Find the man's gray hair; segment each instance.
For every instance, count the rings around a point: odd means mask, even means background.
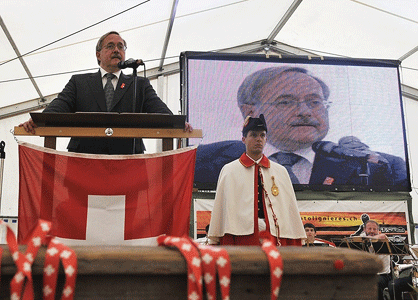
[[[330,93],[328,86],[320,79],[309,74],[307,70],[303,68],[297,67],[282,66],[280,67],[273,67],[262,69],[251,74],[246,77],[240,86],[237,95],[238,104],[240,107],[245,104],[254,105],[261,103],[261,101],[259,93],[263,86],[267,84],[275,77],[281,74],[292,72],[297,72],[301,73],[306,74],[311,77],[319,83],[323,91],[324,99],[326,104],[329,97]]]
[[[106,37],[112,34],[114,34],[119,36],[121,35],[117,32],[115,31],[111,31],[107,33],[100,37],[97,43],[96,48],[96,52],[100,52],[102,50],[103,46],[103,42]],[[125,48],[127,45],[126,41],[122,38]],[[97,60],[99,65],[100,65],[100,61],[98,60]]]

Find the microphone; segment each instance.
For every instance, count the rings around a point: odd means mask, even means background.
[[[328,157],[353,160],[358,159],[366,160],[367,162],[377,164],[388,164],[389,162],[383,157],[372,151],[366,151],[358,150],[344,146],[338,145],[332,142],[324,141],[320,141],[313,143],[312,148],[314,152],[322,155]]]
[[[369,158],[370,154],[362,151],[350,149],[338,146],[338,145],[332,142],[322,141],[317,142],[313,143],[312,148],[314,152],[322,155],[328,157],[343,159],[362,159],[366,160]]]
[[[122,61],[118,63],[118,67],[119,69],[132,68],[136,69],[137,67],[141,65],[145,65],[142,59],[134,60],[136,59],[131,58],[130,59],[123,61]]]

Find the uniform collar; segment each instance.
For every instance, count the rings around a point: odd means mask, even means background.
[[[250,167],[253,165],[257,164],[258,163],[251,158],[245,153],[243,153],[239,159],[240,163],[244,166],[246,167]],[[263,154],[262,158],[261,159],[258,164],[259,165],[263,167],[268,168],[270,167],[270,162],[268,158]]]

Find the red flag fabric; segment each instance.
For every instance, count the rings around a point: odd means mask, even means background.
[[[19,142],[19,212],[18,241],[23,244],[40,219],[52,221],[51,235],[62,238],[84,240],[90,235],[98,235],[110,240],[122,232],[124,241],[158,236],[164,234],[175,236],[188,235],[196,152],[196,146],[153,154],[131,155],[95,155],[63,152]]]

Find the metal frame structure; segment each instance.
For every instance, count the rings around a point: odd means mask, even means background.
[[[287,45],[275,40],[280,31],[294,14],[303,0],[294,0],[274,28],[268,35],[266,39],[246,44],[219,50],[216,52],[233,53],[264,53],[267,55],[317,55],[317,54],[289,45]],[[39,95],[39,98],[29,100],[12,105],[0,108],[0,120],[2,119],[36,110],[43,109],[57,94],[44,96],[25,61],[7,28],[2,18],[0,16],[0,25],[7,38],[14,50],[29,79]],[[165,59],[176,17],[176,13],[180,0],[173,0],[160,59],[159,67],[147,70],[147,77],[152,80],[162,76],[167,76],[171,74],[179,73],[179,63],[175,63],[164,65]],[[408,86],[402,85],[402,95],[417,101],[418,99],[418,89]],[[418,52],[418,46],[403,54],[399,59],[401,62],[412,55]],[[373,9],[378,10],[380,9],[371,7]]]

